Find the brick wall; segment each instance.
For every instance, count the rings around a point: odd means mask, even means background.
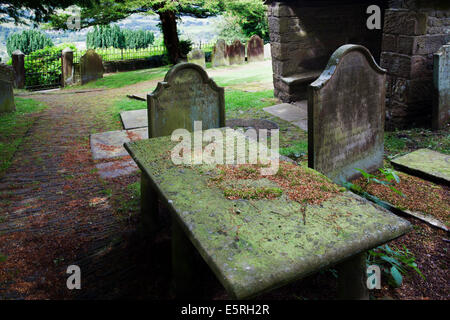
[[[448,8],[440,6],[441,1],[390,1],[390,8],[385,11],[382,46],[381,66],[388,70],[386,98],[386,126],[389,130],[414,126],[431,126],[432,97],[433,84],[432,80],[433,68],[433,54],[443,45],[450,41],[450,13]]]

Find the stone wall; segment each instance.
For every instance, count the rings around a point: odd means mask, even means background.
[[[443,1],[400,1],[389,1],[390,8],[386,10],[384,23],[381,60],[380,65],[388,70],[386,100],[386,115],[387,119],[386,126],[388,130],[422,125],[429,127],[431,123],[432,100],[433,94],[433,54],[443,45],[450,41],[450,14],[449,5],[442,5]]]
[[[369,30],[366,26],[367,15],[366,10],[369,5],[378,4],[384,11],[385,1],[376,0],[366,1],[343,1],[267,1],[269,8],[269,22],[275,93],[277,97],[286,102],[306,99],[307,86],[320,75],[332,53],[340,46],[349,43],[362,45],[369,49],[371,53],[377,60],[380,55],[382,34],[381,30]]]

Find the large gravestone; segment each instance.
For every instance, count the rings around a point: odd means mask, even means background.
[[[202,50],[198,49],[193,49],[192,52],[191,50],[187,56],[187,58],[188,62],[197,64],[206,69],[205,54]]]
[[[12,67],[0,63],[0,113],[7,112],[14,112],[16,109],[14,101],[13,87],[14,83],[14,72]]]
[[[264,43],[262,39],[257,35],[253,35],[249,40],[247,43],[247,61],[250,62],[263,61],[264,59]]]
[[[228,53],[229,63],[230,65],[235,64],[243,64],[245,61],[245,46],[239,41],[241,40],[236,40],[229,46],[228,47]]]
[[[159,82],[156,89],[147,96],[148,107],[149,129],[149,137],[155,137],[171,135],[174,130],[181,128],[193,131],[194,127],[194,121],[202,121],[202,129],[225,127],[224,88],[218,87],[214,81],[210,79],[204,69],[195,64],[189,63],[182,63],[174,66],[166,75],[163,82]]]
[[[228,51],[226,42],[222,39],[219,39],[215,45],[214,45],[212,53],[212,59],[211,57],[212,63],[212,67],[224,66],[229,64],[228,55]]]
[[[386,71],[378,66],[369,51],[364,47],[357,45],[344,45],[337,49],[331,57],[326,68],[317,80],[308,87],[308,156],[309,166],[323,173],[336,182],[347,181],[357,177],[360,173],[354,169],[359,168],[369,172],[382,167],[384,150],[383,146],[385,106],[385,85]]]
[[[440,48],[434,55],[434,59],[433,66],[434,70],[433,75],[434,91],[432,117],[432,126],[434,130],[445,128],[450,119],[450,43]]]
[[[104,70],[101,56],[96,53],[93,49],[90,49],[81,57],[80,62],[81,84],[85,84],[85,83],[99,79],[103,77]]]

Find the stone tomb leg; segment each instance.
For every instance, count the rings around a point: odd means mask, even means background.
[[[340,47],[332,55],[327,66],[318,79],[311,84],[308,89],[308,166],[321,172],[337,183],[351,180],[361,175],[354,169],[359,168],[369,172],[377,169],[383,166],[384,145],[385,87],[386,71],[378,66],[369,51],[363,46],[349,44]]]
[[[367,273],[366,260],[367,254],[363,252],[341,263],[337,266],[338,274],[338,299],[343,300],[369,300],[369,294],[366,283],[367,277]]]

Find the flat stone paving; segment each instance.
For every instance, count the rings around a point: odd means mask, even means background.
[[[427,149],[420,149],[403,156],[399,157],[391,161],[397,169],[434,181],[442,182],[450,186],[450,156],[434,151]]]
[[[124,130],[112,131],[94,134],[90,135],[90,142],[92,154],[94,160],[102,159],[106,159],[118,157],[127,156],[128,154],[122,145],[126,142],[135,141],[148,138],[148,128],[140,128],[138,129],[128,130]]]
[[[147,109],[142,109],[138,110],[126,111],[120,113],[120,116],[125,130],[140,128],[146,127],[148,126],[148,122]]]
[[[307,131],[307,101],[303,100],[295,103],[295,105],[286,103],[276,105],[264,108],[263,110],[286,121],[290,122],[303,130]]]
[[[120,160],[111,162],[97,164],[96,167],[101,178],[106,179],[111,178],[115,178],[121,176],[128,175],[139,169],[133,160]]]

